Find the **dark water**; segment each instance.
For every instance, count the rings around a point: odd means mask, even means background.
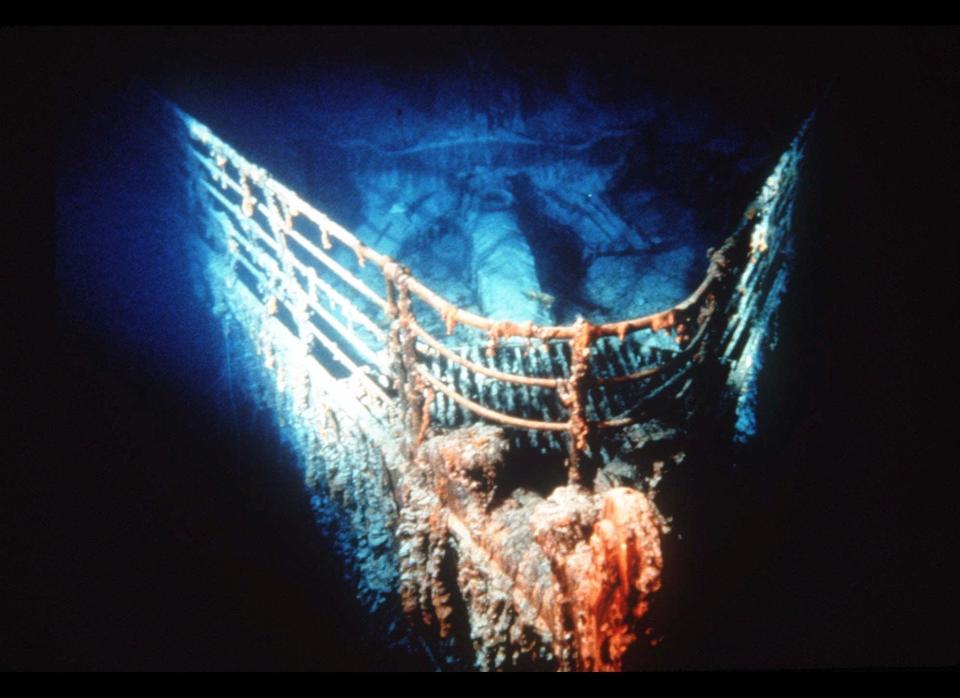
[[[180,205],[179,172],[165,160],[171,143],[144,128],[158,121],[160,105],[143,91],[144,84],[215,117],[225,138],[267,162],[266,144],[251,141],[252,125],[230,127],[233,105],[217,105],[215,84],[262,86],[333,66],[363,71],[386,68],[427,90],[409,75],[467,62],[480,72],[494,54],[521,67],[525,77],[561,89],[571,53],[608,77],[601,84],[614,96],[640,78],[736,113],[771,142],[787,138],[797,119],[832,86],[820,109],[820,135],[811,167],[815,205],[802,216],[814,243],[801,246],[799,275],[785,308],[783,351],[767,368],[768,394],[769,423],[766,441],[732,467],[717,467],[689,480],[689,499],[682,504],[698,555],[676,574],[676,635],[662,646],[662,666],[676,667],[912,666],[956,662],[954,462],[941,451],[952,440],[941,408],[956,371],[936,340],[957,305],[954,284],[936,265],[956,261],[956,244],[936,214],[952,181],[944,169],[958,115],[948,66],[957,64],[954,33],[926,31],[619,31],[341,30],[314,32],[127,30],[17,33],[8,64],[23,71],[5,109],[18,133],[39,124],[41,146],[11,138],[14,155],[52,158],[57,188],[23,206],[55,201],[56,323],[49,342],[23,333],[21,381],[32,395],[16,418],[15,465],[9,472],[14,503],[4,580],[10,612],[2,635],[4,667],[20,669],[417,669],[423,661],[383,642],[342,580],[340,563],[314,525],[302,479],[274,433],[270,416],[256,411],[239,392],[225,405],[224,342],[195,286],[187,244],[191,222]],[[346,184],[303,181],[302,188],[340,186],[339,199],[350,202]],[[37,322],[22,301],[14,318]]]

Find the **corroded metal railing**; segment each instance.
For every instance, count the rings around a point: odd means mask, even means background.
[[[624,427],[636,421],[628,414],[587,415],[587,391],[592,387],[634,383],[655,377],[665,369],[665,363],[615,375],[599,375],[591,371],[591,356],[599,339],[612,336],[621,341],[637,332],[667,332],[676,340],[678,351],[671,365],[695,355],[717,306],[719,285],[728,283],[731,251],[749,243],[751,259],[766,252],[765,241],[746,225],[710,255],[705,279],[687,299],[664,311],[616,322],[595,325],[583,319],[569,325],[547,326],[489,319],[454,305],[417,279],[407,267],[361,242],[357,237],[248,160],[193,118],[183,115],[193,143],[191,150],[206,175],[202,186],[240,225],[228,231],[227,248],[264,294],[268,314],[284,313],[303,342],[315,343],[362,385],[366,395],[386,411],[401,406],[411,443],[419,443],[430,426],[430,405],[439,392],[480,419],[519,429],[563,433],[569,436],[570,479],[577,480],[577,459],[588,447],[588,437],[599,430]],[[478,363],[431,334],[414,309],[414,298],[425,305],[451,336],[459,325],[477,334],[473,344],[485,345],[486,356],[492,357],[501,343],[568,343],[571,356],[568,369],[561,377],[509,372]],[[439,356],[468,372],[507,384],[556,392],[567,418],[560,420],[537,419],[528,414],[509,414],[465,395],[451,381],[428,370],[423,359],[429,355]],[[383,296],[370,288],[376,276],[381,277]]]

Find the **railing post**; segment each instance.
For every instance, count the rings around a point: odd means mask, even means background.
[[[407,282],[410,274],[407,270],[391,260],[383,268],[386,283],[387,305],[387,313],[391,320],[390,341],[391,368],[396,378],[396,389],[405,413],[404,418],[408,431],[406,438],[410,454],[423,437],[425,408],[424,395],[425,387],[417,367],[415,348],[415,335],[411,326],[414,316]]]
[[[586,379],[589,372],[589,361],[593,339],[596,333],[596,327],[581,317],[574,324],[575,335],[571,342],[571,357],[570,376],[564,384],[560,384],[559,396],[569,413],[569,456],[568,479],[570,484],[580,482],[582,477],[582,455],[588,447],[589,425],[586,415],[587,383]]]
[[[405,407],[405,389],[406,379],[401,350],[399,312],[396,300],[396,279],[399,274],[399,265],[391,259],[383,266],[383,273],[385,285],[385,298],[386,302],[385,313],[389,325],[388,346],[392,383],[392,388],[396,391],[401,401]]]
[[[414,318],[407,284],[408,274],[404,271],[397,280],[397,302],[399,321],[401,333],[401,356],[406,376],[406,396],[409,425],[409,435],[414,442],[420,440],[424,403],[424,386],[417,367],[415,348],[415,337],[409,322]]]

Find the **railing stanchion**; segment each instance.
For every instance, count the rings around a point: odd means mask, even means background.
[[[415,346],[415,335],[411,325],[415,323],[407,281],[409,277],[409,271],[390,259],[383,267],[386,289],[387,314],[390,319],[389,349],[391,358],[391,366],[395,379],[395,386],[404,414],[403,418],[407,429],[406,441],[411,455],[413,450],[422,437],[421,429],[424,416],[424,382],[417,369]]]
[[[388,343],[389,362],[392,387],[396,392],[402,404],[405,408],[405,393],[406,377],[402,357],[400,338],[400,327],[399,312],[396,300],[396,278],[399,273],[399,265],[391,260],[383,268],[386,302],[385,315],[389,324]]]
[[[571,356],[570,375],[560,392],[561,400],[569,412],[569,456],[568,479],[570,484],[580,482],[584,474],[583,469],[585,451],[588,447],[589,427],[586,412],[589,366],[592,343],[596,335],[596,327],[581,317],[573,325],[575,334],[571,342]]]
[[[419,438],[423,416],[424,384],[417,367],[415,348],[415,336],[411,327],[411,322],[414,318],[411,300],[407,283],[409,276],[407,271],[403,270],[396,280],[397,304],[400,332],[400,352],[406,378],[405,389],[409,430],[408,436],[412,446]]]

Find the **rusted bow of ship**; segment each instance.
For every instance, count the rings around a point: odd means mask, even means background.
[[[790,224],[806,127],[790,146],[734,232],[718,249],[708,251],[704,279],[690,297],[663,311],[614,323],[549,326],[489,319],[460,308],[425,286],[406,267],[367,245],[188,116],[177,113],[185,126],[196,197],[210,249],[206,270],[218,314],[250,337],[261,383],[301,454],[308,484],[343,510],[359,589],[381,607],[395,597],[433,652],[460,653],[479,669],[548,668],[567,670],[620,670],[626,654],[657,644],[661,630],[648,624],[664,570],[663,538],[670,530],[656,500],[664,476],[684,460],[688,446],[704,429],[727,438],[749,423],[762,347],[769,342],[769,326],[785,286]]]

